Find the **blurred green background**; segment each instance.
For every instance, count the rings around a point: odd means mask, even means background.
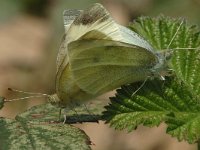
[[[168,16],[180,18],[185,18],[191,24],[195,24],[200,25],[200,21],[199,17],[200,11],[200,0],[100,0],[30,0],[2,0],[0,3],[0,95],[9,98],[14,98],[22,96],[7,91],[7,87],[15,88],[20,90],[44,93],[54,93],[55,77],[56,64],[55,66],[56,57],[62,37],[64,33],[63,20],[62,13],[64,9],[84,9],[97,2],[102,3],[108,10],[116,21],[123,25],[127,25],[129,22],[142,15],[155,17],[161,14]],[[107,150],[111,149],[120,150],[175,150],[179,149],[186,150],[195,150],[197,145],[190,145],[184,142],[179,142],[175,139],[165,134],[165,124],[163,124],[157,128],[153,128],[139,127],[138,130],[128,134],[125,132],[114,131],[102,122],[99,124],[92,124],[86,123],[77,126],[83,129],[90,137],[92,142],[96,144],[91,147],[95,150]],[[13,102],[6,105],[3,110],[0,111],[0,116],[4,116],[12,118],[18,113],[19,113],[34,105],[40,104],[46,101],[43,99],[33,99],[35,100]],[[100,98],[108,101],[108,97],[114,93],[108,93]]]

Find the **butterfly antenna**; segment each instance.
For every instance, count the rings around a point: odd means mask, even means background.
[[[178,28],[177,29],[177,30],[173,36],[167,47],[168,50],[170,46],[174,40],[177,34],[181,27],[184,22],[184,19],[183,19],[180,24]]]
[[[38,93],[29,92],[25,91],[18,90],[16,89],[8,88],[8,90],[14,92],[27,94],[32,95],[38,95],[43,96],[41,95],[45,96],[48,96],[48,94]]]
[[[133,97],[145,84],[148,78],[146,78],[137,90],[132,93],[131,97]]]
[[[194,48],[172,48],[175,50],[200,50],[200,48],[198,47]]]
[[[11,99],[5,99],[5,102],[10,102],[15,101],[28,99],[33,98],[41,98],[45,96],[40,95],[42,96],[29,96],[21,98]]]
[[[177,30],[171,40],[167,47],[168,50],[169,48],[176,36],[181,27],[184,22],[184,19],[183,19],[180,24],[178,28],[177,29]],[[197,47],[195,48],[172,48],[175,50],[195,50],[200,48]]]
[[[49,95],[47,94],[39,93],[35,93],[23,91],[10,88],[8,88],[8,90],[14,92],[28,94],[32,96],[21,97],[23,98],[8,99],[5,99],[5,102],[9,102],[14,101],[22,100],[34,98],[39,98],[46,97]]]

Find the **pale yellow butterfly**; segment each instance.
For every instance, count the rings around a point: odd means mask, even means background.
[[[56,95],[50,97],[52,101],[56,99],[60,106],[66,106],[70,103],[79,102],[81,103],[99,95],[119,87],[124,84],[145,80],[149,76],[153,74],[159,74],[160,70],[163,70],[164,56],[157,54],[149,43],[137,34],[127,28],[120,25],[115,22],[106,10],[101,4],[94,4],[93,6],[83,11],[78,11],[67,10],[64,12],[65,32],[65,36],[58,54],[57,64],[56,87]]]

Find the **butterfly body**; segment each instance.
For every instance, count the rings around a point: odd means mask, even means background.
[[[65,107],[70,103],[83,102],[109,91],[116,89],[122,85],[144,80],[148,77],[159,74],[158,71],[162,70],[162,68],[164,61],[163,55],[158,55],[149,43],[137,34],[129,29],[118,24],[113,20],[103,6],[99,4],[94,4],[92,7],[84,11],[76,11],[76,15],[73,17],[65,17],[72,19],[65,22],[65,36],[61,45],[57,60],[56,90],[56,95],[54,95],[52,99],[56,99],[60,106]]]

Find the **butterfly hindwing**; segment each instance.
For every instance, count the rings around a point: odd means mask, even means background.
[[[97,95],[113,89],[125,84],[137,81],[144,80],[152,67],[156,64],[158,60],[153,53],[143,48],[137,46],[115,41],[105,40],[78,40],[69,44],[68,48],[69,48],[70,68],[74,77],[74,79],[78,86],[85,91],[94,95],[98,94]]]

